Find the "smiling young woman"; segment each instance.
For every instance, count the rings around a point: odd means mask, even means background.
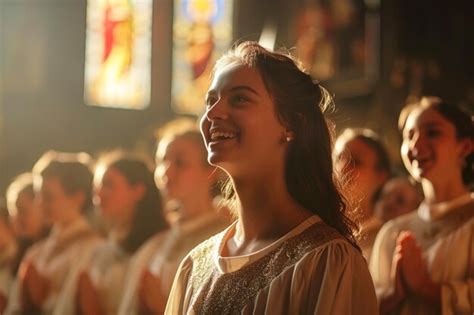
[[[224,231],[198,246],[184,259],[177,274],[165,313],[172,314],[193,312],[204,313],[333,314],[373,314],[377,313],[374,290],[366,264],[352,234],[352,222],[344,215],[346,206],[334,178],[331,154],[331,132],[322,111],[331,101],[328,93],[299,68],[292,58],[282,53],[269,52],[254,42],[244,42],[230,51],[219,60],[214,69],[213,80],[206,99],[207,110],[201,121],[201,129],[207,149],[209,162],[229,174],[231,187],[229,195],[233,199],[238,220]]]
[[[473,248],[474,216],[474,194],[468,190],[473,181],[474,137],[474,127],[472,118],[455,106],[448,104],[437,98],[422,98],[419,102],[405,108],[401,113],[399,126],[403,136],[401,151],[403,161],[411,176],[422,185],[424,199],[417,211],[407,214],[387,223],[378,234],[373,251],[370,267],[380,301],[380,313],[409,314],[472,314],[474,307],[474,252]]]

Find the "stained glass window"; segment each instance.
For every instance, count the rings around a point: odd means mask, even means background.
[[[233,0],[175,0],[174,5],[172,83],[172,103],[174,111],[178,113],[195,114],[201,114],[204,108],[204,98],[210,83],[210,74],[215,61],[229,48],[232,40],[232,22]]]
[[[88,0],[87,7],[86,52],[85,71],[85,100],[88,105],[133,109],[143,109],[149,106],[150,101],[151,71],[151,46],[152,14],[152,0]]]

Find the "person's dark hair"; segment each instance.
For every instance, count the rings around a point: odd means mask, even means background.
[[[161,195],[157,187],[155,186],[152,169],[150,163],[138,156],[119,151],[103,156],[99,161],[95,180],[100,180],[106,170],[113,169],[119,172],[127,181],[131,186],[142,184],[145,188],[145,192],[142,199],[137,204],[131,229],[128,235],[120,244],[125,251],[133,253],[148,239],[152,236],[168,227],[163,212],[163,203]]]
[[[439,113],[455,127],[457,139],[464,139],[468,138],[474,141],[474,117],[470,114],[459,107],[457,105],[445,102],[441,98],[427,96],[429,97],[423,97],[417,102],[411,103],[403,108],[400,114],[398,123],[399,131],[403,132],[408,117],[412,111],[418,108],[426,109],[429,108],[433,109]],[[470,185],[474,184],[474,151],[465,157],[465,163],[462,170],[463,181],[466,185]]]
[[[274,102],[277,115],[282,124],[294,133],[294,139],[289,142],[285,173],[288,190],[291,196],[301,205],[319,216],[329,225],[336,229],[358,249],[353,232],[355,225],[346,215],[346,202],[340,190],[340,184],[333,171],[332,153],[333,133],[333,124],[325,118],[323,113],[334,106],[332,98],[324,88],[312,80],[311,76],[303,71],[298,64],[289,54],[269,51],[254,42],[244,42],[237,45],[217,61],[213,73],[233,62],[239,62],[251,68],[257,69],[262,77],[266,87]],[[232,196],[232,190],[228,185],[227,196]]]
[[[89,166],[91,159],[87,153],[65,153],[53,151],[47,151],[38,161],[33,168],[34,177],[38,178],[38,175],[43,180],[56,177],[58,178],[65,193],[70,195],[80,192],[84,193],[84,201],[81,207],[83,213],[92,206],[92,186],[93,176]],[[37,183],[41,183],[35,179],[34,186],[36,190],[39,189]]]

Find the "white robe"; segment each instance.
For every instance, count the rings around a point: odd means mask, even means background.
[[[377,234],[383,224],[377,217],[373,216],[361,224],[360,231],[361,238],[358,243],[362,251],[364,258],[369,262],[375,240]]]
[[[138,308],[138,299],[137,292],[141,276],[145,270],[149,270],[153,274],[157,276],[161,281],[161,291],[164,296],[168,296],[172,285],[175,274],[182,259],[197,245],[211,236],[221,231],[229,225],[215,212],[210,212],[200,217],[183,223],[175,223],[169,230],[160,233],[145,243],[139,250],[132,260],[126,278],[126,288],[119,309],[118,315],[132,315],[137,314]]]
[[[235,228],[235,224],[231,225],[228,229],[198,246],[184,259],[176,276],[166,309],[165,314],[227,314],[231,313],[252,314],[377,314],[377,304],[373,285],[366,262],[360,253],[336,231],[323,223],[319,217],[313,215],[274,243],[252,254],[232,257],[225,257],[221,255],[227,241]]]
[[[441,284],[441,304],[440,308],[415,296],[410,296],[404,300],[394,314],[441,314],[445,315],[458,314],[474,314],[474,193],[462,197],[454,202],[430,208],[423,204],[416,211],[397,218],[385,224],[377,236],[374,246],[370,263],[370,269],[375,285],[378,298],[382,299],[393,291],[394,281],[391,276],[392,260],[396,244],[396,239],[401,231],[409,231],[413,232],[426,260],[429,273],[433,282]]]
[[[74,314],[75,306],[75,299],[77,284],[77,278],[79,274],[85,267],[93,250],[102,239],[90,226],[84,218],[80,218],[70,226],[63,230],[56,228],[52,230],[49,236],[32,246],[24,256],[23,261],[31,261],[39,273],[50,281],[51,286],[48,298],[42,306],[42,313],[55,315]],[[20,300],[20,285],[9,294],[11,298],[7,307],[7,314],[15,314],[19,313],[21,309]]]
[[[117,243],[115,240],[110,239],[102,244],[101,244],[96,248],[86,269],[93,284],[97,291],[101,305],[101,309],[105,315],[113,315],[117,314],[119,304],[123,294],[124,288],[125,275],[130,261],[130,254],[126,253]]]

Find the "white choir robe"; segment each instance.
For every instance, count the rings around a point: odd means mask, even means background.
[[[430,207],[422,203],[418,210],[391,220],[384,225],[377,236],[373,249],[370,264],[370,268],[379,301],[394,291],[394,280],[391,275],[393,254],[395,250],[397,237],[403,231],[411,231],[415,236],[418,244],[422,249],[429,273],[433,282],[441,284],[441,303],[439,307],[429,302],[424,301],[413,295],[406,298],[393,313],[398,314],[413,314],[417,315],[432,314],[452,315],[457,314],[474,314],[474,193],[462,196],[455,201],[448,202]]]
[[[131,255],[123,250],[119,245],[116,240],[110,239],[102,244],[95,249],[90,261],[85,270],[88,274],[96,290],[101,304],[100,308],[104,315],[113,315],[117,314],[119,304],[122,298],[125,282],[125,277],[130,261]]]
[[[228,229],[198,246],[182,262],[175,279],[168,301],[165,314],[321,314],[377,314],[377,304],[373,285],[366,262],[358,250],[333,229],[324,224],[318,216],[312,216],[278,240],[262,249],[247,255],[229,257],[223,256],[222,252],[235,229],[235,224],[231,225]]]
[[[172,285],[175,274],[181,261],[196,245],[226,228],[229,223],[223,220],[222,216],[213,211],[211,211],[198,218],[183,222],[177,222],[168,230],[160,233],[143,245],[132,260],[126,279],[126,288],[119,309],[118,315],[135,315],[138,311],[138,290],[139,282],[144,271],[147,270],[159,278],[161,282],[161,291],[163,296],[168,296]]]
[[[82,217],[64,230],[56,226],[47,237],[32,246],[26,253],[22,262],[31,261],[39,273],[50,281],[50,291],[47,299],[42,306],[42,313],[47,315],[51,314],[56,315],[75,314],[75,303],[78,275],[83,271],[89,260],[94,248],[103,241],[99,234],[95,232],[85,219]],[[10,301],[7,307],[7,314],[17,314],[21,312],[20,295],[20,284],[10,294]]]

